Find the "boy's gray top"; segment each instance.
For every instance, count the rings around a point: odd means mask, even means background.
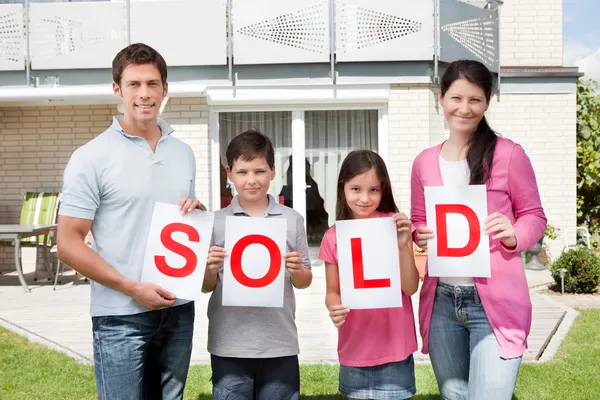
[[[140,282],[147,239],[155,202],[178,204],[180,198],[185,196],[195,199],[195,160],[193,152],[189,146],[171,135],[173,129],[163,121],[157,119],[162,135],[154,153],[145,139],[127,134],[120,126],[121,117],[114,117],[112,125],[104,132],[74,152],[64,172],[64,182],[59,214],[63,216],[92,220],[93,250],[118,272],[130,279]],[[91,316],[136,314],[147,310],[128,296],[92,281],[91,288]],[[179,301],[175,304],[184,304]]]
[[[295,321],[295,296],[289,273],[285,269],[284,294],[283,308],[222,306],[222,283],[223,275],[221,269],[218,274],[216,285],[210,299],[207,312],[209,321],[208,340],[208,351],[214,355],[224,357],[249,358],[270,358],[297,355],[299,351],[297,331]],[[262,217],[267,218],[287,218],[287,252],[297,251],[301,254],[304,268],[311,269],[303,218],[295,210],[277,203],[273,197],[269,195],[269,205]],[[225,222],[227,216],[250,216],[240,207],[237,195],[228,207],[216,212],[212,241],[215,246],[225,247]]]

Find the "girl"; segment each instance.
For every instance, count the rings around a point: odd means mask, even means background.
[[[339,175],[337,189],[336,220],[343,220],[364,218],[393,217],[397,224],[403,307],[399,308],[356,310],[351,311],[341,304],[335,226],[331,227],[323,237],[319,256],[326,264],[326,304],[333,323],[339,329],[338,352],[340,365],[339,390],[341,394],[353,399],[404,399],[412,396],[416,393],[413,354],[417,348],[413,311],[410,296],[416,292],[419,278],[412,251],[411,222],[404,214],[399,213],[395,204],[387,169],[381,157],[372,151],[361,150],[351,152],[342,163]]]
[[[489,236],[491,271],[491,278],[434,278],[426,273],[420,295],[419,317],[424,353],[429,353],[442,399],[511,399],[531,325],[531,302],[520,252],[530,248],[543,235],[546,223],[532,166],[522,147],[508,139],[500,138],[489,126],[484,115],[489,105],[493,86],[493,76],[485,66],[477,61],[460,60],[450,64],[442,78],[439,99],[450,129],[449,139],[441,144],[423,151],[413,162],[411,186],[411,216],[417,230],[413,234],[415,242],[422,248],[426,248],[428,239],[433,238],[433,231],[427,227],[424,194],[424,186],[486,184],[488,215],[484,228]]]

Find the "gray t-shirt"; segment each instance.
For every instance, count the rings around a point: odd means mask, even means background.
[[[222,283],[223,275],[221,269],[218,274],[216,285],[209,302],[207,314],[209,319],[208,340],[208,352],[214,355],[224,357],[249,358],[270,358],[297,355],[299,351],[297,331],[295,321],[295,296],[289,273],[285,270],[284,293],[284,302],[282,308],[222,306]],[[267,218],[287,218],[287,252],[298,251],[302,256],[304,268],[311,269],[303,218],[295,210],[277,203],[273,197],[269,195],[269,205],[262,217]],[[250,216],[240,207],[237,195],[229,206],[216,212],[212,241],[215,246],[225,247],[225,222],[227,216]]]
[[[155,202],[178,204],[181,197],[186,196],[195,199],[195,160],[193,152],[189,146],[171,135],[173,129],[162,120],[157,119],[162,135],[154,153],[143,138],[127,134],[120,126],[121,117],[115,117],[111,126],[104,132],[74,152],[65,170],[62,197],[59,214],[63,216],[92,220],[93,250],[118,272],[132,280],[139,281],[141,277],[146,245]],[[128,296],[93,281],[91,287],[91,316],[126,315],[148,311]],[[178,300],[176,306],[188,302]]]

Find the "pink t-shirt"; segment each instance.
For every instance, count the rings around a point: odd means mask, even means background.
[[[402,308],[351,310],[347,315],[345,323],[338,329],[338,355],[340,364],[345,366],[358,367],[375,366],[404,360],[417,350],[416,332],[411,298],[402,292]],[[324,234],[319,253],[319,258],[326,262],[337,265],[338,261],[335,225]],[[381,217],[388,217],[394,214],[381,214]]]

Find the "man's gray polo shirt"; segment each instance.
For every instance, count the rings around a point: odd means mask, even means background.
[[[270,358],[297,355],[299,351],[297,331],[295,321],[295,296],[289,273],[285,270],[284,293],[284,304],[282,308],[248,307],[240,307],[222,306],[222,268],[218,275],[216,286],[211,296],[208,307],[209,328],[208,335],[208,352],[214,355],[224,357],[251,358]],[[287,218],[287,252],[298,251],[302,256],[304,268],[311,269],[303,218],[295,210],[279,204],[269,194],[269,206],[262,217],[269,218]],[[216,212],[213,234],[213,244],[220,247],[225,246],[225,221],[227,216],[250,216],[240,207],[237,195],[228,207]]]
[[[101,134],[74,152],[65,170],[62,198],[58,214],[64,216],[92,220],[93,250],[111,266],[127,278],[137,281],[141,279],[145,248],[155,202],[178,204],[181,197],[187,196],[195,199],[195,160],[193,152],[189,146],[171,135],[173,129],[163,121],[157,119],[162,135],[154,153],[144,138],[127,134],[120,126],[121,117],[115,117],[111,126]],[[127,296],[93,281],[91,287],[91,316],[136,314],[147,310]]]

